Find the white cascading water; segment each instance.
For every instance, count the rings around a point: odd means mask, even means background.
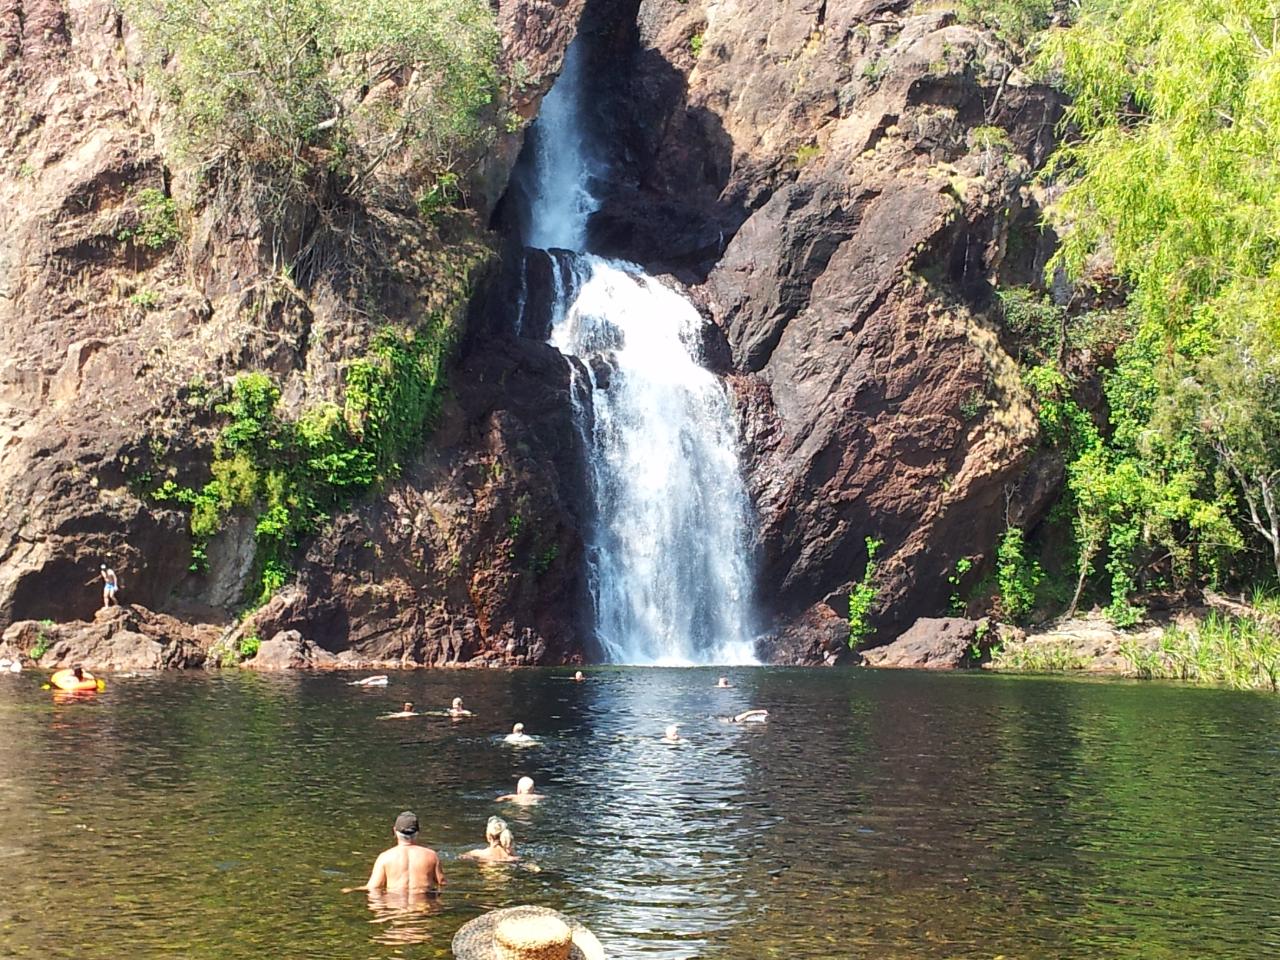
[[[575,42],[533,128],[529,226],[525,243],[532,248],[571,250],[571,283],[557,282],[550,342],[565,354],[581,358],[591,378],[590,409],[581,411],[596,511],[589,552],[589,585],[595,603],[596,633],[610,661],[635,664],[755,663],[752,629],[750,506],[741,477],[732,410],[720,381],[696,362],[702,318],[686,299],[635,265],[585,254],[586,220],[597,207],[589,185],[595,170],[580,122],[581,49]]]

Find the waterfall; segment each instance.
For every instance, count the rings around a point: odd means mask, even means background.
[[[603,173],[583,128],[581,102],[583,51],[575,40],[531,130],[522,184],[529,202],[524,244],[557,253],[550,344],[583,362],[592,389],[575,393],[579,426],[586,442],[595,523],[588,537],[588,581],[594,605],[596,634],[611,662],[657,664],[754,663],[752,626],[750,505],[741,476],[732,410],[722,383],[697,362],[703,318],[683,296],[633,264],[596,257],[585,251],[587,219],[598,206],[591,184]]]

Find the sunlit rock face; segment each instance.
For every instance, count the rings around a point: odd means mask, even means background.
[[[848,587],[863,572],[866,536],[882,539],[877,641],[886,641],[921,614],[943,612],[954,562],[965,555],[981,566],[1006,524],[1034,520],[1056,485],[1056,465],[1036,462],[1032,482],[1023,482],[1038,433],[1015,366],[984,314],[995,280],[1036,281],[1046,253],[1033,228],[1038,214],[1027,183],[1050,149],[1059,106],[1050,92],[1029,82],[989,35],[958,23],[950,12],[889,0],[847,3],[759,0],[642,2],[624,98],[630,109],[610,111],[609,132],[624,156],[590,230],[595,249],[678,275],[727,341],[759,539],[758,597],[774,627],[762,655],[787,662],[832,662],[843,652]]]

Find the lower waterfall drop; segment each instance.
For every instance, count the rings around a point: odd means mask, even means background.
[[[582,359],[591,377],[590,411],[580,411],[588,449],[590,481],[597,517],[590,540],[589,581],[595,607],[597,636],[611,662],[666,665],[755,663],[751,608],[750,504],[740,473],[733,413],[721,382],[696,361],[702,318],[685,298],[632,264],[579,255],[572,258],[574,283],[562,285],[550,342],[565,354]]]

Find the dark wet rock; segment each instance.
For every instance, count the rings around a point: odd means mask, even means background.
[[[988,620],[971,620],[960,618],[922,618],[916,620],[910,629],[891,643],[862,651],[862,664],[871,667],[930,669],[953,669],[978,666],[988,658],[996,633]]]
[[[761,639],[758,644],[757,654],[764,663],[812,666],[831,666],[853,658],[848,646],[849,628],[847,618],[827,604],[816,604],[797,617],[786,621],[773,633]]]

